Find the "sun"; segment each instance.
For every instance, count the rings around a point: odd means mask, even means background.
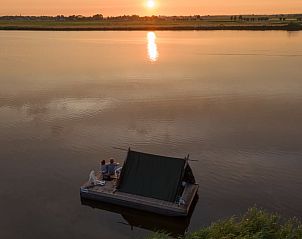
[[[148,0],[146,4],[146,6],[150,9],[156,8],[155,7],[155,1],[153,0]]]

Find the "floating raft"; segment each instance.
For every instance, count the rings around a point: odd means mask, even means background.
[[[107,181],[104,186],[98,185],[93,185],[87,181],[80,189],[81,198],[112,204],[154,213],[169,216],[187,216],[189,212],[192,202],[198,191],[198,184],[196,184],[192,171],[188,164],[188,157],[182,159],[167,157],[136,152],[129,149],[128,154],[123,167],[120,178]]]
[[[159,214],[169,216],[187,216],[193,200],[197,192],[198,188],[198,184],[187,184],[183,192],[182,197],[186,204],[180,204],[169,202],[162,200],[131,194],[117,191],[115,186],[116,182],[115,180],[112,181],[108,181],[105,186],[97,186],[99,185],[92,186],[87,183],[82,186],[80,192],[82,198],[118,205]]]

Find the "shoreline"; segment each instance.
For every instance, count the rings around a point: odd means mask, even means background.
[[[101,14],[88,17],[78,15],[66,16],[62,15],[52,16],[0,16],[0,30],[12,30],[35,31],[214,31],[212,30],[265,31],[279,30],[286,31],[302,31],[302,13],[300,14],[258,15],[232,15],[203,16],[199,15],[189,16],[147,16],[141,17],[138,15],[129,15],[110,17],[105,17]]]
[[[103,26],[99,27],[95,26],[91,27],[79,26],[68,26],[64,27],[58,26],[46,26],[48,27],[42,26],[0,26],[0,31],[212,31],[223,30],[246,31],[273,31],[277,30],[288,31],[302,31],[302,25],[298,26],[282,25],[274,25],[270,26],[262,25],[264,26],[259,25],[241,26]]]
[[[239,31],[243,30],[254,31],[270,31],[274,30],[291,31],[302,31],[302,23],[295,22],[281,23],[271,23],[267,24],[263,23],[234,23],[218,21],[216,22],[192,22],[188,21],[164,22],[137,22],[133,21],[125,22],[126,21],[115,22],[111,21],[107,22],[61,22],[25,21],[21,22],[15,21],[0,21],[0,30],[23,31],[202,31],[225,30],[235,30]]]

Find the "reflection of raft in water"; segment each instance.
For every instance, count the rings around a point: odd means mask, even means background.
[[[84,184],[80,190],[81,197],[84,198],[117,205],[169,216],[187,216],[189,212],[192,202],[198,190],[198,186],[195,181],[192,171],[188,163],[188,157],[183,159],[179,158],[175,158],[136,152],[129,149],[119,180],[115,179],[111,181],[107,181],[104,186],[98,185],[92,185],[88,183]]]
[[[197,194],[192,203],[189,213],[188,217],[173,217],[173,218],[145,212],[139,210],[128,208],[106,203],[101,203],[86,199],[82,199],[82,205],[90,206],[90,207],[112,212],[120,214],[125,221],[125,223],[121,223],[130,226],[133,231],[134,226],[135,227],[153,231],[161,231],[169,233],[170,236],[177,238],[184,235],[186,233],[189,226],[193,210],[198,200]]]

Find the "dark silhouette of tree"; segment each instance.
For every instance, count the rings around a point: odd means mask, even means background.
[[[102,14],[95,14],[97,15],[93,15],[92,18],[92,19],[97,20],[103,20],[103,18],[104,18]]]

